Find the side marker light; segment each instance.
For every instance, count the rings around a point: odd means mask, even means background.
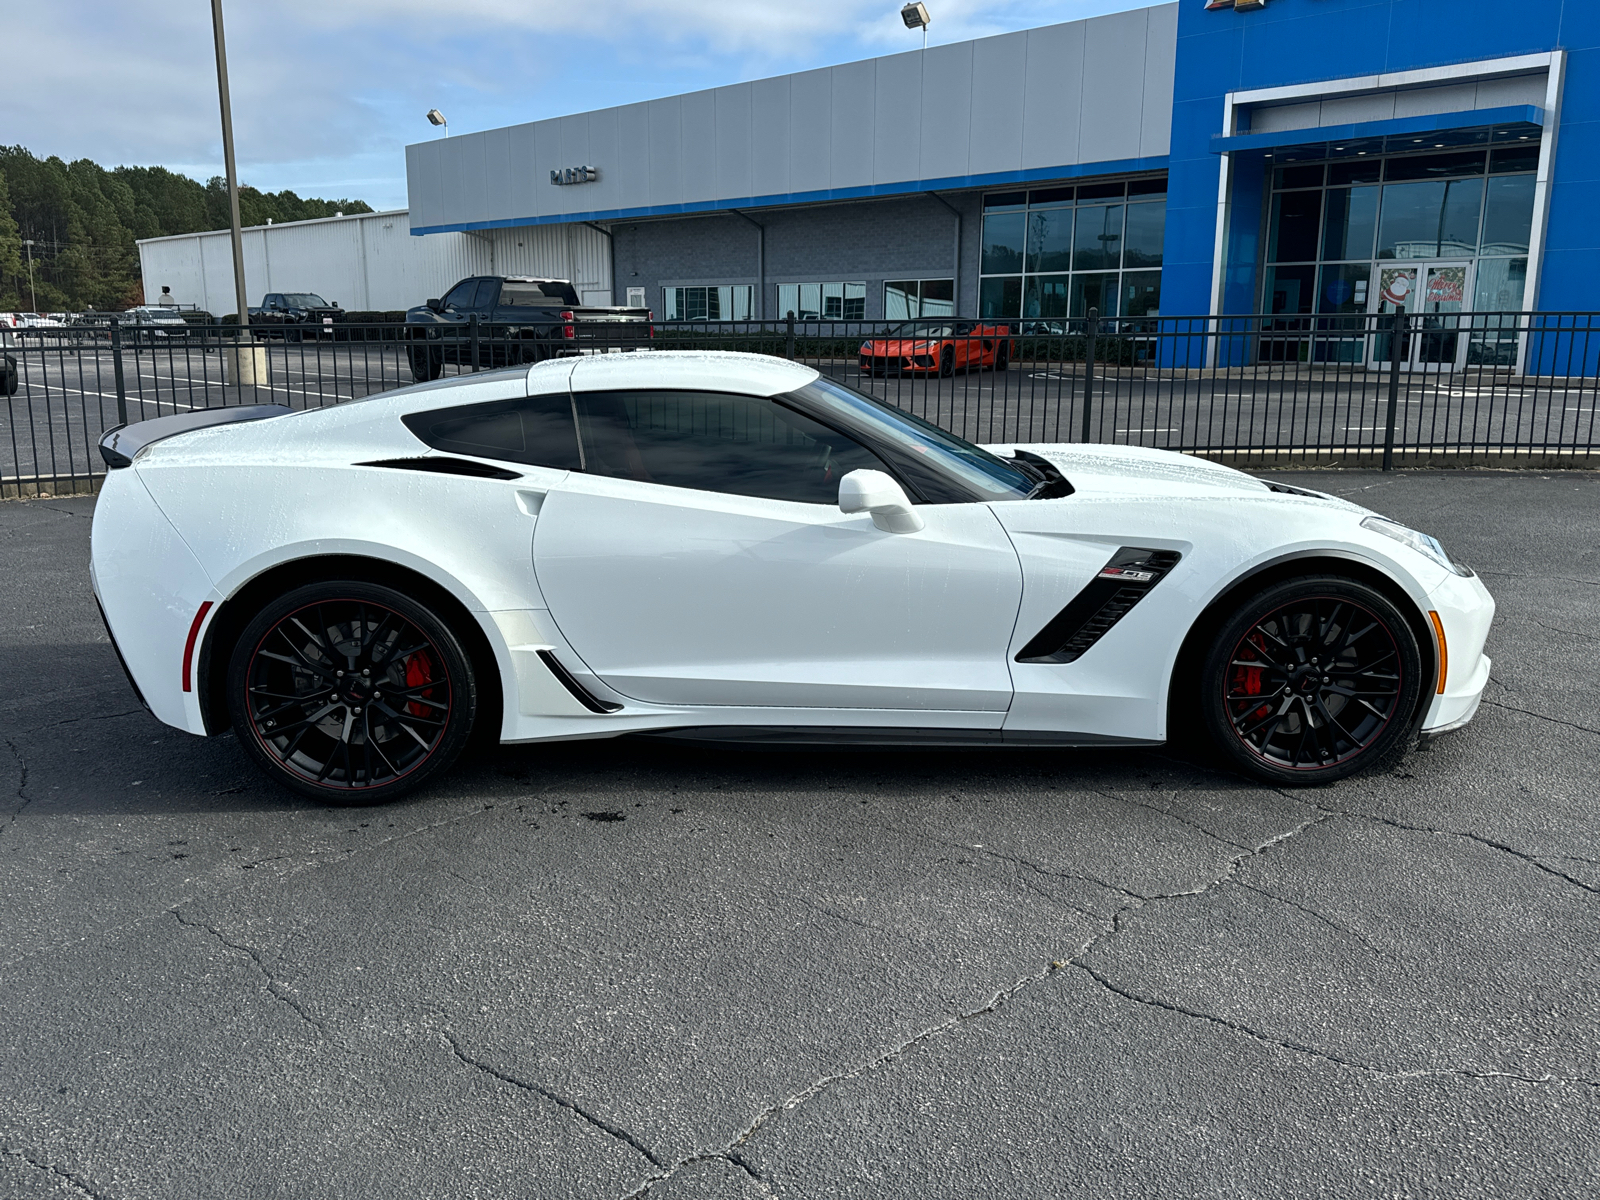
[[[1442,621],[1438,612],[1430,610],[1428,615],[1433,626],[1437,641],[1439,661],[1437,689],[1437,695],[1445,692],[1448,669],[1448,654],[1446,637]]]
[[[201,627],[208,612],[213,605],[210,600],[202,603],[191,625],[184,650],[182,670],[182,691],[187,693],[192,691],[192,674],[191,670],[194,649]]]

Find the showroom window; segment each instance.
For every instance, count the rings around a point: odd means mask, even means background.
[[[866,284],[862,282],[835,283],[778,284],[780,319],[792,315],[799,320],[842,320],[857,321],[865,319]]]
[[[954,315],[954,282],[950,279],[932,279],[928,280],[892,281],[884,283],[884,317],[889,320],[950,317]]]
[[[1103,316],[1159,316],[1160,282],[1166,206],[1164,177],[1112,183],[985,194],[980,261],[980,316],[987,318],[1059,319],[1084,317],[1094,307]]]
[[[1410,312],[1496,312],[1521,310],[1526,282],[1540,138],[1521,125],[1508,129],[1455,132],[1333,147],[1341,157],[1319,161],[1278,161],[1272,172],[1261,311],[1283,317],[1391,312],[1402,302]],[[1503,338],[1492,331],[1474,334],[1468,361],[1498,361],[1504,354]],[[1342,341],[1318,342],[1318,356],[1358,362],[1367,351],[1358,335]],[[1422,152],[1393,154],[1416,146]]]
[[[669,287],[664,289],[664,320],[722,321],[751,319],[753,290],[752,285]]]

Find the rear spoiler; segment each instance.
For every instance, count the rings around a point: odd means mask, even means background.
[[[293,410],[283,405],[251,405],[212,408],[120,425],[105,432],[99,440],[100,453],[108,467],[114,469],[130,466],[136,454],[147,446],[168,438],[196,430],[225,424],[259,420],[288,414]]]

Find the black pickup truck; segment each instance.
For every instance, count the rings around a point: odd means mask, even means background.
[[[420,382],[438,378],[445,362],[491,367],[530,363],[557,356],[646,349],[653,334],[653,314],[646,308],[584,307],[570,281],[527,277],[485,276],[462,280],[445,295],[406,312],[409,359],[414,377]]]
[[[312,293],[269,293],[264,296],[261,306],[249,308],[249,322],[256,336],[265,338],[280,337],[287,341],[299,341],[306,336],[314,338],[324,333],[333,336],[333,327],[344,321],[344,311],[335,303],[330,304],[319,295]]]

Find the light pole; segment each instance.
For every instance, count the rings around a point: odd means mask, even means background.
[[[443,126],[444,130],[443,136],[448,138],[448,123],[446,118],[438,108],[433,108],[428,111],[426,115],[427,120],[435,127]]]
[[[924,41],[923,50],[927,49],[927,32],[931,17],[925,4],[918,2],[904,4],[900,14],[905,25],[909,29],[922,29]]]
[[[248,309],[242,245],[242,231],[225,49],[224,27],[221,0],[211,0],[226,176],[230,206],[232,251],[236,297],[237,319],[240,326],[248,326]]]
[[[33,311],[37,312],[37,303],[34,285],[34,275],[31,254],[31,250],[35,242],[31,239],[25,239],[23,242],[27,255],[30,290],[30,301]]]

